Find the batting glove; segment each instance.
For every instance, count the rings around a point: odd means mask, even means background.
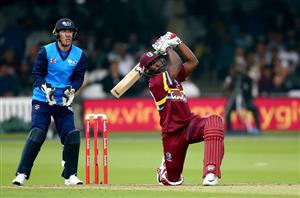
[[[181,39],[174,33],[168,32],[163,36],[167,39],[166,40],[171,47],[173,48],[177,47],[180,43],[182,43]]]
[[[174,48],[178,46],[181,42],[182,43],[181,39],[174,33],[170,32],[167,32],[166,34],[162,36],[158,39],[156,41],[152,46],[155,50],[160,51],[161,53],[165,55],[166,51],[167,48],[170,47]]]
[[[69,85],[69,86],[66,87],[64,91],[63,100],[63,106],[70,106],[72,103],[74,99],[75,91],[75,89],[71,88],[73,87]]]
[[[152,47],[157,51],[159,51],[160,54],[165,55],[166,55],[166,52],[167,48],[171,47],[168,43],[166,39],[164,37],[160,37],[153,45],[152,43]]]
[[[46,83],[41,85],[41,90],[45,93],[48,104],[51,106],[55,104],[56,104],[56,99],[55,101],[54,94],[55,88],[52,87],[50,83]]]

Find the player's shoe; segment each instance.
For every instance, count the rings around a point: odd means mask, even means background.
[[[12,184],[20,186],[23,186],[26,180],[27,176],[26,175],[22,173],[18,173],[16,177],[12,182]]]
[[[61,162],[61,166],[64,167],[65,163],[65,161],[63,159]]]
[[[256,135],[261,135],[261,130],[257,128],[253,128],[252,130],[248,131],[249,134]]]
[[[214,186],[218,184],[218,182],[219,178],[214,174],[212,173],[208,173],[205,177],[203,181],[203,185],[206,186]]]
[[[158,184],[163,185],[162,181],[161,183],[161,178],[163,174],[166,174],[166,170],[164,156],[161,161],[160,167],[157,169],[157,180]]]
[[[167,171],[165,165],[164,157],[163,156],[160,167],[157,170],[157,180],[158,184],[163,185],[170,186],[174,186],[181,185],[185,179],[181,176],[179,181],[175,182],[172,182],[168,180],[167,175]]]
[[[81,185],[84,183],[79,179],[78,178],[76,175],[72,175],[68,178],[70,179],[65,179],[65,185]]]

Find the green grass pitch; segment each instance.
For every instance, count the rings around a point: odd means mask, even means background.
[[[61,147],[59,139],[46,140],[35,162],[30,180],[22,187],[10,185],[17,166],[24,142],[25,136],[14,136],[0,133],[0,197],[6,198],[13,197],[43,197],[47,198],[62,197],[82,198],[93,197],[173,197],[219,197],[223,198],[228,197],[236,198],[253,197],[287,198],[300,196],[300,150],[299,146],[300,142],[299,132],[283,134],[266,134],[257,137],[243,136],[230,136],[225,138],[225,155],[222,166],[222,178],[219,186],[210,187],[201,186],[202,178],[203,143],[190,145],[187,155],[183,174],[185,178],[184,185],[176,187],[167,187],[156,185],[156,169],[159,165],[162,155],[162,147],[159,133],[143,134],[110,134],[108,150],[109,172],[109,185],[87,185],[72,187],[65,186],[61,177]],[[84,158],[85,150],[84,139],[82,139],[78,176],[84,181]],[[100,165],[102,165],[102,155],[99,155]],[[90,179],[93,180],[93,174]]]

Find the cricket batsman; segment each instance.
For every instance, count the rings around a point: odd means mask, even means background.
[[[162,139],[164,156],[161,165],[158,169],[157,174],[157,180],[160,185],[170,185],[174,186],[182,184],[184,180],[182,174],[186,153],[189,145],[195,143],[204,141],[203,181],[203,185],[208,186],[212,186],[217,185],[221,176],[221,164],[224,153],[224,126],[223,119],[218,115],[210,115],[205,117],[201,117],[192,113],[188,104],[186,95],[181,84],[197,67],[198,61],[193,52],[181,40],[176,34],[169,32],[162,36],[152,45],[155,50],[160,51],[160,56],[150,51],[143,54],[140,59],[140,65],[144,71],[145,75],[149,76],[148,84],[150,92],[154,100],[155,104],[160,116],[160,124],[162,128]],[[182,63],[179,53],[184,60]]]
[[[84,183],[77,177],[78,162],[80,143],[80,131],[75,129],[74,116],[71,105],[73,101],[75,92],[80,88],[83,82],[85,73],[87,66],[86,56],[83,50],[75,46],[73,42],[77,35],[78,30],[72,20],[66,18],[62,18],[56,22],[53,32],[56,41],[41,47],[36,58],[33,68],[33,72],[34,84],[32,100],[32,118],[30,131],[26,140],[16,174],[16,178],[11,182],[16,185],[23,185],[25,181],[29,179],[33,164],[45,140],[52,115],[54,119],[56,127],[59,133],[60,139],[64,147],[63,154],[65,162],[62,176],[64,177],[66,185],[76,185]],[[48,174],[45,173],[45,180]]]

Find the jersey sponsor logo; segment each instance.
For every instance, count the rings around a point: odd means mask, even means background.
[[[168,98],[168,99],[177,100],[181,100],[185,102],[187,101],[187,97],[185,96],[184,92],[177,89],[173,90],[171,88],[171,92],[169,97]]]
[[[36,111],[39,110],[40,106],[41,105],[37,104],[33,106],[35,107],[34,108]]]
[[[51,58],[50,62],[53,64],[57,63],[56,62],[56,58]]]
[[[70,64],[69,65],[75,66],[73,65],[76,65],[77,62],[75,60],[69,59],[66,61]]]

